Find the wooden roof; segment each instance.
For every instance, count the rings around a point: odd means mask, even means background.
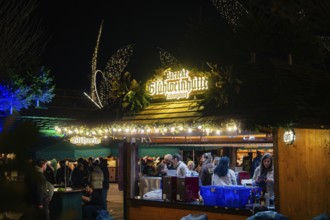
[[[184,100],[180,101],[170,101],[159,103],[152,103],[147,107],[143,110],[133,116],[126,116],[121,119],[121,122],[133,123],[144,124],[161,124],[184,123],[189,123],[196,122],[202,120],[202,112],[198,105],[198,100]]]

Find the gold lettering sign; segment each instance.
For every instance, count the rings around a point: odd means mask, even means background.
[[[99,144],[101,143],[101,139],[100,138],[92,137],[85,137],[75,136],[70,138],[70,143],[78,145],[92,145]]]
[[[151,96],[157,97],[161,97],[165,96],[165,98],[169,100],[174,99],[188,99],[191,93],[196,92],[202,92],[208,90],[208,81],[206,77],[202,76],[191,76],[188,70],[182,69],[182,70],[174,72],[170,70],[164,70],[163,78],[159,78],[155,80],[151,80],[147,82],[147,90]]]

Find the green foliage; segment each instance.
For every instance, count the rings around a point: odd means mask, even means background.
[[[295,14],[292,14],[284,16],[283,12],[291,10],[279,5],[277,5],[270,1],[266,2],[258,0],[254,0],[247,4],[246,3],[246,8],[249,13],[239,21],[235,37],[240,48],[241,48],[241,52],[245,50],[246,54],[252,51],[256,52],[258,61],[263,60],[278,59],[287,60],[288,53],[289,54],[293,55],[295,64],[309,64],[317,62],[322,59],[322,55],[319,42],[315,35],[316,32],[312,30],[310,26],[306,24],[306,17],[302,8],[295,8]],[[291,1],[286,1],[290,4]]]
[[[45,103],[50,103],[54,96],[54,91],[55,87],[54,82],[54,77],[52,77],[49,69],[47,70],[43,67],[36,73],[28,73],[28,79],[30,79],[31,91],[31,95],[33,99],[37,101],[37,108],[39,105],[39,101]]]
[[[215,64],[207,63],[211,70],[212,71],[208,72],[209,88],[206,94],[204,99],[201,103],[202,106],[204,106],[205,113],[209,113],[214,114],[214,112],[220,109],[229,104],[231,94],[239,93],[241,81],[235,78],[232,74],[232,67],[230,66],[223,67],[219,67]]]
[[[149,95],[146,91],[141,85],[141,83],[139,83],[134,79],[133,78],[130,85],[129,90],[126,94],[123,99],[123,106],[127,115],[131,115],[141,110],[145,107],[149,105],[151,97]]]
[[[2,81],[0,85],[0,111],[7,112],[11,114],[15,111],[19,111],[32,105],[32,101],[37,101],[37,106],[38,108],[39,101],[47,103],[51,101],[54,96],[54,90],[53,77],[50,76],[50,71],[43,68],[39,72],[35,74],[29,73],[25,76],[20,75],[16,74],[11,74],[7,79]]]
[[[14,110],[20,111],[21,109],[26,108],[30,105],[31,101],[30,89],[28,87],[25,83],[24,79],[20,77],[17,75],[12,75],[10,80],[9,80],[5,82],[0,85],[0,110],[5,112],[8,111],[12,114]]]
[[[104,91],[108,90],[105,96],[101,98],[108,98],[103,100],[103,103],[106,104],[106,108],[116,112],[116,118],[117,118],[123,115],[132,115],[141,110],[145,107],[150,104],[150,97],[142,86],[135,79],[131,79],[131,74],[128,72],[126,72],[117,77],[112,77],[110,80],[106,81],[107,85],[104,82],[103,87]]]

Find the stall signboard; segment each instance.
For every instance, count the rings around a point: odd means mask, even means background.
[[[92,137],[75,136],[70,138],[70,143],[77,145],[94,145],[99,144],[101,143],[101,139],[100,138]]]
[[[177,71],[173,71],[170,69],[168,69],[163,72],[163,75],[156,77],[152,80],[148,80],[146,87],[148,93],[154,98],[166,98],[166,100],[171,100],[188,99],[190,95],[195,94],[200,94],[208,90],[208,79],[205,75],[199,74],[194,74],[189,71],[184,69]]]

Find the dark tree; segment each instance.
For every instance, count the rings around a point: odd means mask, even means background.
[[[38,19],[36,11],[38,4],[38,0],[28,0],[24,1],[18,0],[9,0],[11,1],[1,0],[0,3],[0,77],[7,77],[13,73],[18,74],[26,73],[26,70],[39,66],[39,57],[46,43],[46,41],[41,28],[41,23]]]

